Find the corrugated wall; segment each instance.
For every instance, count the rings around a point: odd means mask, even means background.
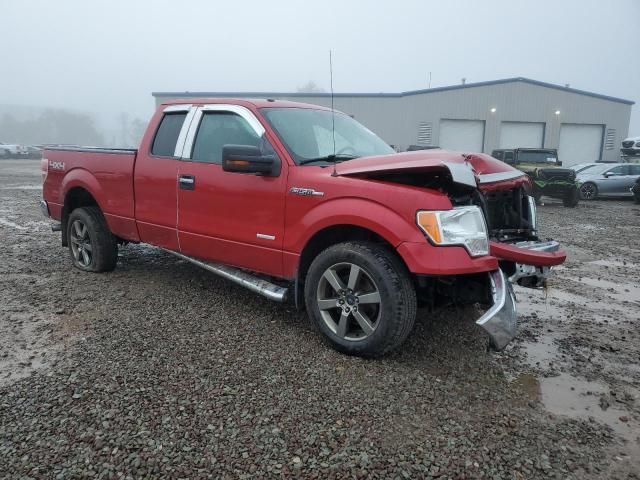
[[[499,84],[399,96],[339,96],[334,99],[335,108],[353,116],[389,143],[401,149],[418,143],[418,130],[422,121],[432,125],[432,145],[438,145],[440,119],[465,119],[485,121],[484,152],[490,152],[499,146],[501,121],[541,122],[545,124],[544,146],[548,148],[558,148],[561,123],[603,125],[603,131],[615,130],[613,148],[606,149],[603,141],[602,159],[606,161],[618,161],[621,141],[627,136],[631,111],[631,105],[567,91],[521,82]],[[313,96],[288,96],[284,94],[269,94],[274,98],[330,106],[330,98]],[[166,101],[169,97],[156,97],[156,102]],[[491,112],[492,107],[496,109],[495,113]]]

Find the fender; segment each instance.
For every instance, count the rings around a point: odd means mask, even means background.
[[[67,171],[61,183],[60,190],[60,204],[64,205],[65,199],[69,191],[73,188],[80,187],[88,191],[96,201],[102,212],[105,213],[103,206],[104,202],[104,192],[100,184],[93,174],[84,168],[77,167]]]
[[[361,227],[372,231],[382,237],[390,244],[395,247],[404,241],[420,241],[425,239],[415,224],[413,215],[409,218],[402,217],[399,213],[376,201],[354,197],[342,197],[324,201],[307,212],[292,225],[288,222],[285,235],[284,250],[296,253],[300,253],[311,238],[320,231],[328,227],[339,225],[351,225]]]
[[[296,278],[299,266],[300,255],[307,244],[317,233],[327,228],[337,226],[356,226],[372,231],[395,248],[405,241],[426,242],[418,227],[412,228],[415,223],[414,218],[408,219],[391,209],[375,201],[353,197],[341,197],[323,202],[305,213],[303,217],[294,220],[288,215],[285,231],[285,237],[283,257],[283,267],[285,278]]]

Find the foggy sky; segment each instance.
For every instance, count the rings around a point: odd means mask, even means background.
[[[172,1],[0,0],[0,103],[73,108],[115,118],[121,111],[147,119],[154,107],[151,91],[292,91],[311,80],[329,90],[328,49],[334,52],[334,88],[336,92],[396,92],[427,87],[428,72],[432,72],[432,87],[456,84],[464,77],[470,82],[522,76],[640,102],[640,0],[597,0],[367,1],[202,1]],[[640,135],[640,107],[634,104],[629,135]]]

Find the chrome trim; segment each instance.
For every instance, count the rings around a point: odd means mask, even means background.
[[[275,240],[276,237],[272,235],[257,233],[256,236],[257,238],[267,240]]]
[[[264,136],[265,131],[264,127],[250,110],[243,106],[226,104],[209,104],[196,108],[185,139],[184,147],[182,151],[181,158],[186,159],[190,159],[194,140],[203,114],[203,112],[212,111],[232,112],[238,115],[247,121],[256,134],[260,137]]]
[[[263,296],[271,300],[279,302],[285,302],[287,298],[288,289],[274,284],[261,278],[239,269],[225,265],[209,262],[202,261],[182,254],[177,252],[161,248],[164,251],[222,277]]]
[[[499,351],[505,348],[510,341],[514,338],[517,332],[517,321],[516,298],[510,283],[507,280],[502,270],[498,270],[489,273],[490,279],[493,304],[475,323],[483,328],[489,335],[492,347]]]
[[[534,196],[527,196],[528,205],[529,213],[529,219],[531,227],[532,233],[534,236],[537,231],[537,208]]]
[[[544,252],[554,252],[560,250],[560,244],[556,241],[551,240],[547,241],[525,241],[512,244],[517,247],[530,250]]]
[[[179,177],[179,182],[183,184],[193,184],[195,183],[195,179],[193,178],[183,177]]]
[[[189,110],[186,116],[179,134],[174,152],[174,157],[181,158],[183,154],[186,138],[190,128],[192,122],[196,112],[196,108],[189,105]]]
[[[509,180],[521,177],[526,175],[526,173],[515,170],[513,171],[502,172],[496,173],[479,175],[479,180],[481,184]]]
[[[177,104],[173,105],[170,105],[164,108],[163,112],[165,113],[170,112],[178,112],[187,111],[192,108],[192,104]]]
[[[314,190],[314,189],[310,188],[296,187],[292,187],[289,192],[293,194],[299,195],[302,196],[324,196],[324,192]]]

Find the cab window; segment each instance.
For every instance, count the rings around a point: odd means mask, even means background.
[[[261,147],[262,140],[244,118],[232,112],[205,112],[202,117],[194,142],[191,157],[192,161],[218,164],[222,164],[222,150],[224,145],[247,145]]]
[[[174,157],[178,137],[182,128],[187,112],[177,112],[173,113],[166,113],[162,119],[155,135],[151,150],[151,154],[155,156],[170,157]]]
[[[607,171],[608,174],[611,175],[618,176],[623,175],[627,175],[628,173],[628,165],[619,165]]]

